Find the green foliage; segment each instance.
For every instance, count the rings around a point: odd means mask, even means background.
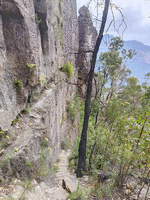
[[[35,64],[31,64],[27,63],[27,67],[31,70],[36,66]]]
[[[58,167],[57,163],[56,161],[53,165],[52,171],[53,171],[56,176],[56,174],[59,168]]]
[[[113,77],[114,76],[116,71],[119,69],[120,69],[120,65],[122,64],[122,59],[123,58],[119,57],[119,52],[113,51],[108,51],[110,52],[102,53],[101,52],[100,58],[102,65],[106,67],[105,68],[107,67],[107,71],[110,75],[110,77]]]
[[[23,187],[24,187],[25,190],[30,191],[33,189],[34,189],[34,187],[31,182],[31,180],[25,180],[22,184],[22,181],[19,185]]]
[[[133,51],[121,52],[117,51],[123,47],[121,42],[121,47],[116,47],[117,41],[114,40],[111,47],[111,51],[101,54],[100,59],[99,69],[97,73],[96,87],[97,91],[96,95],[91,102],[91,110],[88,127],[86,154],[87,157],[86,162],[87,164],[86,169],[90,171],[95,178],[96,176],[95,185],[91,191],[91,195],[94,195],[98,198],[107,199],[111,198],[112,192],[117,188],[121,188],[126,182],[128,175],[133,173],[135,171],[145,177],[150,177],[148,170],[150,166],[150,159],[149,155],[150,151],[150,129],[149,131],[150,123],[150,87],[148,81],[141,86],[137,78],[133,76],[129,77],[130,71],[126,69],[123,63],[127,58],[131,59],[134,53]],[[75,169],[77,165],[79,143],[80,139],[78,136],[73,148],[71,157],[69,159],[70,161],[69,166],[71,169]],[[105,172],[109,171],[110,173],[109,181],[101,185],[97,182],[98,170]],[[80,123],[82,129],[84,113],[84,105],[81,100],[79,109],[80,111]],[[68,111],[72,113],[74,106],[70,104]],[[149,73],[147,76],[147,80],[149,80]]]
[[[16,117],[12,122],[12,125],[14,125],[18,122],[19,124],[21,122],[20,118]]]
[[[22,81],[17,79],[15,76],[14,81],[14,83],[17,89],[23,88],[22,87]]]
[[[69,141],[65,140],[61,140],[61,149],[65,150],[70,149],[70,146]]]
[[[0,160],[0,169],[9,163],[12,158],[14,157],[15,151],[16,150],[12,150],[7,156],[8,157],[4,160]]]
[[[34,76],[35,65],[36,66],[35,64],[31,64],[27,63],[27,67],[29,68],[30,75],[29,73],[30,77],[32,77]]]
[[[74,102],[68,102],[68,105],[66,111],[67,109],[67,118],[71,120],[73,123],[77,115],[77,111],[75,107]]]
[[[25,163],[31,171],[32,169],[33,171],[33,167],[34,168],[32,163],[29,161],[28,157],[26,157],[25,162]]]
[[[53,24],[53,25],[55,32],[56,41],[63,39],[64,35],[63,37],[63,33],[60,22],[58,25],[55,21]]]
[[[37,13],[35,15],[35,20],[37,24],[41,23],[42,21],[42,19],[39,19],[39,17]]]
[[[75,170],[76,168],[75,164],[76,164],[74,159],[72,159],[71,161],[70,159],[69,165],[68,165],[71,170]]]
[[[8,132],[5,130],[1,130],[0,133],[0,138],[2,138],[5,134],[6,133]]]
[[[62,71],[66,73],[70,81],[72,75],[74,74],[74,68],[72,62],[67,61],[62,68]]]
[[[70,200],[68,199],[73,200],[82,200],[86,199],[85,196],[85,195],[82,189],[79,188],[79,184],[78,187],[75,191],[68,195],[67,200]]]
[[[7,147],[10,135],[10,132],[9,132],[5,130],[1,130],[0,133],[0,150],[2,150],[3,151],[5,147]]]
[[[25,109],[24,107],[24,111],[28,114],[29,114],[30,107],[28,105]]]
[[[39,78],[38,83],[39,84],[41,85],[47,82],[46,79],[48,77],[44,76],[41,75]]]
[[[117,51],[121,49],[124,45],[124,41],[119,37],[116,37],[111,39],[111,43],[109,45],[109,50],[112,51]]]
[[[74,123],[77,116],[80,111],[80,108],[81,100],[79,96],[76,96],[73,101],[69,102],[67,102],[67,109],[66,107],[67,114],[67,118],[71,120],[72,122],[73,123]],[[82,105],[84,106],[83,103]]]
[[[9,195],[6,197],[4,197],[4,200],[16,200],[11,196],[13,195]]]
[[[60,127],[61,126],[62,126],[64,122],[64,121],[68,118],[63,115],[65,114],[62,114],[62,119]]]

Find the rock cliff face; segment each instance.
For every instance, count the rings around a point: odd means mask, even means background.
[[[72,100],[76,93],[76,86],[66,83],[67,75],[60,70],[66,61],[72,62],[75,68],[75,73],[71,81],[77,83],[77,72],[75,64],[75,57],[74,52],[78,50],[78,28],[76,8],[76,0],[63,0],[41,1],[5,0],[0,6],[0,94],[0,118],[1,160],[3,166],[1,170],[1,178],[8,180],[12,177],[23,178],[32,177],[36,172],[27,167],[25,158],[27,157],[34,168],[37,166],[40,158],[41,147],[49,148],[50,154],[47,156],[45,166],[46,170],[51,168],[59,150],[61,139],[68,134],[69,140],[75,140],[75,128],[71,128],[67,123],[65,128],[65,123],[61,126],[63,115],[65,116],[66,102]],[[8,163],[2,162],[11,157]],[[27,112],[23,111],[24,107]]]
[[[84,6],[80,8],[79,13],[78,21],[79,27],[79,48],[76,60],[76,63],[79,69],[78,74],[78,83],[81,84],[79,91],[81,95],[85,96],[86,93],[88,74],[90,70],[91,64],[92,51],[93,51],[95,46],[97,37],[97,33],[96,29],[93,25],[93,24],[88,8],[85,6]],[[94,81],[93,83],[92,96],[95,92],[94,86]]]
[[[67,137],[69,142],[73,142],[76,136],[77,131],[77,127],[72,126],[70,119],[66,120],[66,109],[67,101],[72,101],[76,93],[76,88],[75,84],[68,84],[67,75],[61,69],[66,61],[72,62],[74,66],[75,72],[71,80],[72,83],[77,83],[78,79],[78,66],[80,73],[84,76],[82,72],[86,70],[86,76],[88,72],[91,54],[81,54],[76,59],[77,52],[91,50],[94,46],[96,34],[95,29],[93,29],[92,22],[85,7],[80,10],[80,17],[77,21],[76,0],[10,0],[4,0],[0,6],[0,99],[0,181],[4,180],[8,182],[14,177],[23,179],[36,178],[37,181],[44,180],[47,185],[51,186],[54,178],[53,174],[47,172],[51,169],[60,149],[61,140]]]
[[[94,49],[96,42],[97,37],[97,33],[96,29],[93,25],[89,11],[87,7],[85,6],[84,6],[80,8],[79,13],[78,21],[79,25],[79,48],[77,60],[77,65],[79,68],[79,78],[83,79],[83,80],[87,78],[91,65],[91,60],[92,52]]]
[[[1,129],[9,129],[11,123],[25,106],[29,97],[33,94],[37,87],[38,80],[45,79],[45,81],[52,79],[56,70],[61,68],[66,60],[75,61],[75,58],[73,52],[78,49],[78,27],[76,13],[76,1],[61,0],[45,1],[31,1],[15,0],[11,1],[7,0],[0,5],[0,68],[1,72],[0,83],[0,125]],[[35,67],[31,69],[27,66],[27,63],[31,64],[35,64]],[[22,87],[18,88],[16,86],[18,82],[21,82]],[[14,80],[16,80],[16,85],[14,84]]]

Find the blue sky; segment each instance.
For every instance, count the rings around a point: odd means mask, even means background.
[[[125,20],[127,25],[127,28],[123,35],[123,39],[126,40],[137,40],[145,44],[146,45],[150,45],[150,0],[112,0],[111,2],[115,4],[116,6],[120,7],[123,14],[126,18]],[[86,5],[89,1],[90,0],[77,0],[77,9],[79,9],[82,5]],[[118,11],[117,13],[114,8],[115,20],[116,18],[116,23],[119,23],[121,17]],[[95,5],[91,5],[90,7],[90,11],[94,14],[96,13],[95,9]],[[111,27],[108,33],[113,35],[117,35],[116,34],[114,31],[113,27]],[[108,20],[107,27],[108,25],[112,18],[112,17],[109,11],[109,13]],[[120,29],[120,34],[122,34],[123,26],[121,31]],[[103,0],[99,0],[97,1],[101,1]],[[102,13],[102,11],[99,12]]]

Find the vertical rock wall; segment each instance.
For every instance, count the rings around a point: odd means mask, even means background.
[[[76,129],[66,123],[62,123],[66,108],[67,101],[72,101],[76,93],[76,86],[72,84],[67,84],[67,76],[61,69],[66,61],[73,62],[75,73],[70,82],[77,83],[77,78],[78,72],[75,65],[75,53],[78,49],[78,27],[76,7],[76,1],[74,0],[13,0],[4,0],[0,6],[0,97],[0,162],[1,166],[0,173],[0,182],[4,179],[8,181],[13,177],[24,179],[27,178],[38,178],[37,172],[42,153],[49,151],[43,162],[46,171],[51,169],[59,151],[61,140],[67,133],[69,140],[75,139]],[[47,184],[51,185],[53,181],[50,174],[45,177]],[[30,167],[26,164],[30,162]]]
[[[79,13],[78,21],[79,31],[79,48],[77,56],[76,63],[79,69],[78,82],[78,83],[82,85],[80,86],[79,91],[81,95],[85,96],[86,90],[86,85],[88,77],[88,74],[90,70],[91,64],[92,50],[93,52],[96,43],[97,37],[97,33],[96,29],[93,25],[93,24],[88,8],[85,6],[84,6],[80,8]],[[94,93],[94,88],[93,91]]]
[[[66,135],[69,141],[74,141],[77,131],[77,127],[73,127],[69,121],[64,123],[64,118],[66,121],[66,109],[67,101],[72,101],[76,93],[76,88],[75,84],[78,80],[78,72],[75,63],[78,65],[80,75],[83,79],[87,76],[90,66],[91,53],[82,53],[85,51],[93,50],[97,35],[96,30],[93,26],[89,13],[86,7],[82,7],[79,11],[80,15],[77,22],[76,4],[76,0],[10,0],[4,0],[0,6],[0,68],[1,72],[0,77],[0,167],[0,181],[5,180],[9,182],[13,177],[24,179],[35,178],[39,181],[44,179],[48,185],[52,185],[53,181],[53,177],[51,173],[47,175],[47,171],[51,169],[60,149],[61,141]],[[72,62],[74,66],[75,72],[71,80],[72,84],[68,84],[67,75],[61,69],[66,61]],[[39,164],[41,157],[44,157],[43,163]],[[41,171],[41,166],[44,167],[45,171]],[[39,175],[39,168],[42,173]],[[42,175],[46,173],[46,177]],[[78,55],[77,60],[75,55]]]
[[[86,78],[91,66],[91,60],[92,52],[89,51],[93,51],[96,43],[97,37],[97,33],[96,29],[93,25],[89,11],[87,7],[85,6],[84,6],[80,8],[79,13],[78,21],[79,27],[79,53],[77,59],[77,65],[79,68],[79,77],[83,78],[84,79]]]
[[[45,1],[37,0],[11,0],[13,1],[7,0],[0,5],[0,53],[1,58],[0,63],[1,76],[0,83],[0,126],[2,130],[9,129],[11,123],[20,112],[20,111],[24,109],[29,98],[34,93],[40,93],[42,87],[38,85],[39,80],[43,83],[53,79],[55,71],[61,68],[66,61],[69,60],[75,63],[74,49],[78,50],[78,28],[76,12],[76,1],[66,0]],[[27,65],[27,63],[36,65],[32,70]],[[22,86],[18,88],[17,82],[20,82]],[[14,84],[14,80],[16,80],[16,84]]]

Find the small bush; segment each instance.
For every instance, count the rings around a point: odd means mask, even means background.
[[[61,149],[66,150],[70,148],[69,142],[67,141],[62,140],[61,143]]]
[[[18,117],[15,117],[17,118],[12,121],[12,125],[14,125],[18,122],[19,124],[21,121]]]
[[[69,102],[68,105],[67,110],[66,108],[67,114],[67,118],[70,119],[74,124],[75,119],[77,115],[78,110],[76,108],[74,104],[74,102]]]
[[[27,67],[31,70],[36,66],[35,64],[31,64],[27,63]]]
[[[70,161],[68,166],[72,171],[76,169],[76,164],[74,160],[73,159],[71,160]]]
[[[29,70],[30,75],[29,73],[30,77],[32,77],[34,76],[35,67],[36,65],[35,64],[31,64],[27,63],[27,66]]]
[[[14,81],[14,83],[17,89],[21,88],[22,86],[22,81],[17,79],[15,76]]]
[[[37,13],[35,15],[35,20],[37,24],[41,23],[42,19],[39,19],[39,17]]]
[[[70,194],[68,195],[67,200],[70,200],[68,199],[73,200],[81,200],[86,199],[83,197],[85,197],[83,193],[83,190],[79,188],[79,185],[77,189],[78,190],[76,190]]]
[[[71,78],[71,77],[74,73],[74,68],[72,62],[67,61],[64,66],[63,65],[62,71],[66,73],[69,79]]]
[[[38,82],[38,84],[42,85],[43,84],[47,82],[46,80],[47,76],[40,76]]]

